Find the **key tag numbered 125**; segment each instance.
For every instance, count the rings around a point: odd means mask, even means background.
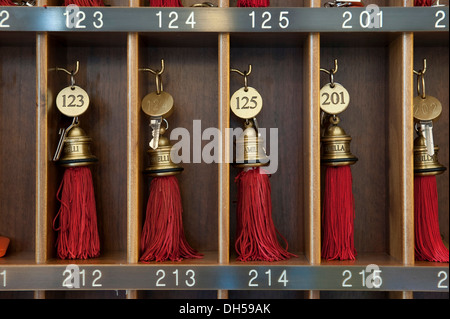
[[[72,71],[71,76],[71,85],[61,90],[58,94],[56,98],[56,105],[59,111],[63,114],[69,117],[77,117],[83,114],[88,109],[90,100],[88,95],[86,91],[80,87],[75,84],[74,78],[74,74]]]
[[[248,86],[247,76],[251,73],[251,65],[249,65],[249,71],[245,73],[235,69],[230,70],[236,72],[243,76],[244,76],[244,86],[235,92],[232,96],[230,102],[230,107],[233,113],[238,117],[242,119],[246,119],[255,118],[259,114],[262,109],[263,103],[262,97],[256,89]]]

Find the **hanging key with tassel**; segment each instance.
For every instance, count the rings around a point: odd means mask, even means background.
[[[237,260],[242,261],[278,261],[288,259],[294,255],[287,251],[288,245],[286,240],[275,227],[272,216],[271,187],[268,174],[262,168],[270,163],[264,149],[264,142],[258,131],[256,116],[261,111],[263,103],[261,96],[257,90],[247,85],[247,78],[251,72],[251,64],[247,73],[234,69],[230,70],[244,76],[245,85],[231,96],[230,106],[232,111],[238,118],[244,119],[244,129],[242,133],[236,140],[236,149],[234,166],[243,170],[234,178],[238,188],[236,220],[237,220],[235,249],[238,255]],[[285,248],[278,242],[278,236],[285,242]]]
[[[350,166],[358,160],[350,151],[350,145],[351,137],[338,125],[340,120],[337,115],[344,111],[349,105],[349,93],[341,84],[334,82],[334,75],[337,71],[337,60],[335,60],[335,68],[330,70],[320,69],[330,75],[330,82],[320,89],[321,98],[320,105],[322,112],[322,124],[323,132],[321,138],[321,162],[325,167],[325,175],[322,210],[322,248],[321,252],[322,258],[329,260],[354,260],[357,254],[354,245],[354,219],[355,215],[354,200],[352,188],[352,176]]]
[[[442,106],[439,100],[432,96],[425,94],[425,84],[424,75],[426,71],[426,60],[424,59],[424,66],[423,70],[413,72],[418,76],[417,89],[418,94],[413,100],[413,115],[415,123],[415,128],[418,135],[414,141],[414,219],[415,241],[415,258],[422,261],[449,262],[449,250],[444,244],[440,235],[439,224],[438,195],[436,176],[445,172],[446,168],[438,162],[438,155],[439,147],[434,144],[433,131],[433,122],[437,120],[442,111]]]
[[[168,138],[163,135],[168,127],[167,119],[174,111],[172,96],[163,90],[161,75],[164,71],[164,60],[161,60],[161,70],[157,71],[150,69],[139,69],[153,73],[156,77],[156,92],[152,92],[143,98],[141,107],[143,112],[149,116],[152,130],[152,138],[149,144],[150,147],[147,152],[150,158],[150,166],[144,170],[147,175],[153,178],[150,185],[150,193],[147,204],[145,220],[141,236],[140,247],[141,254],[140,261],[145,262],[155,261],[159,262],[168,260],[173,261],[179,261],[186,259],[203,258],[201,254],[191,247],[187,241],[183,227],[182,216],[183,209],[178,181],[176,176],[182,172],[183,168],[174,164],[171,159],[171,146]],[[163,122],[167,124],[165,128],[160,126]]]
[[[62,259],[84,259],[98,257],[100,253],[100,243],[97,224],[97,215],[94,190],[91,171],[88,166],[98,162],[97,158],[91,153],[90,146],[92,141],[79,125],[79,118],[89,107],[89,97],[85,90],[75,85],[74,76],[79,70],[79,62],[74,73],[61,68],[56,68],[71,75],[71,85],[60,91],[56,98],[56,106],[63,115],[73,118],[71,126],[60,130],[61,135],[53,161],[66,168],[56,197],[60,202],[60,208],[53,221],[53,228],[58,233],[56,245],[58,257]]]

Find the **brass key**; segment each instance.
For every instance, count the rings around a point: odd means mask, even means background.
[[[158,92],[153,92],[144,97],[142,104],[142,108],[143,112],[150,116],[150,126],[152,129],[152,139],[149,144],[152,149],[156,149],[158,147],[160,130],[162,119],[170,116],[173,112],[173,99],[171,95],[163,91]]]
[[[434,142],[432,128],[433,130],[433,123],[430,119],[430,121],[421,121],[420,124],[420,129],[423,133],[423,135],[425,139],[427,149],[427,153],[430,157],[434,155]]]
[[[162,120],[162,117],[158,117],[154,118],[151,118],[150,122],[150,126],[152,129],[152,138],[149,144],[149,146],[153,149],[157,149],[159,142],[160,129]]]

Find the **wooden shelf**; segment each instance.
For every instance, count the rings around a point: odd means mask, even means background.
[[[0,297],[19,298],[36,298],[217,298],[221,299],[260,298],[428,298],[439,292],[448,295],[448,263],[419,262],[414,260],[413,162],[412,153],[414,133],[411,101],[416,94],[413,70],[421,68],[422,58],[428,58],[427,93],[437,97],[444,106],[449,104],[448,90],[448,6],[436,8],[411,8],[413,1],[373,0],[383,12],[383,28],[362,27],[359,18],[366,8],[323,8],[323,1],[278,0],[269,8],[235,8],[236,1],[214,0],[215,8],[188,8],[195,0],[184,0],[186,8],[149,8],[144,1],[110,0],[110,7],[80,8],[86,15],[86,28],[67,27],[64,17],[65,7],[57,0],[40,0],[35,8],[0,7],[5,27],[0,28],[0,178],[0,234],[12,239],[7,254],[0,259]],[[183,202],[183,223],[188,240],[205,258],[178,262],[139,263],[139,242],[149,190],[149,179],[141,173],[148,163],[146,151],[151,134],[147,117],[140,111],[140,100],[154,89],[154,79],[138,68],[159,66],[161,58],[165,60],[164,89],[174,97],[176,112],[169,119],[171,128],[183,127],[192,133],[195,120],[201,120],[201,128],[215,127],[222,131],[243,125],[229,110],[230,95],[242,85],[242,79],[229,72],[230,68],[246,69],[250,63],[254,67],[248,84],[260,90],[265,107],[257,119],[262,127],[278,129],[278,169],[271,179],[274,224],[289,243],[289,250],[299,256],[283,262],[238,262],[234,251],[236,190],[234,179],[239,171],[227,163],[183,163],[184,171],[178,176]],[[69,83],[67,74],[55,71],[57,67],[73,68],[77,60],[81,63],[76,83],[86,89],[91,99],[90,111],[80,117],[80,125],[93,140],[92,151],[99,159],[99,164],[92,167],[101,245],[101,257],[87,260],[61,260],[56,257],[56,237],[52,224],[59,205],[55,196],[64,170],[51,161],[58,141],[58,129],[69,123],[54,106],[55,94]],[[339,70],[334,79],[350,92],[351,102],[340,123],[352,137],[351,151],[360,159],[352,168],[355,202],[355,245],[358,253],[356,261],[326,261],[321,258],[321,210],[322,168],[320,164],[320,89],[328,80],[319,68],[331,68],[334,58],[339,60]],[[435,143],[440,145],[439,162],[449,168],[448,108],[443,106],[443,113],[433,128]],[[448,242],[449,181],[447,173],[437,177],[439,194],[439,214],[442,237]],[[178,15],[177,29],[168,28],[168,15]],[[83,280],[76,289],[69,285],[78,274]],[[366,279],[368,275],[380,276],[383,284]],[[92,17],[97,10],[101,13],[103,25]],[[185,23],[192,11],[197,24]],[[266,29],[261,18],[271,16]],[[157,14],[160,10],[162,19],[160,28]],[[222,153],[230,146],[223,142]],[[269,138],[267,152],[272,152]]]

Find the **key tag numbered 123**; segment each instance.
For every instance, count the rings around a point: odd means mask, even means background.
[[[72,85],[65,88],[61,90],[58,94],[56,98],[56,105],[59,111],[63,114],[69,117],[77,117],[81,115],[88,109],[90,100],[88,95],[86,91],[80,87],[75,85],[72,78]]]
[[[324,112],[329,114],[336,115],[346,110],[349,104],[350,98],[348,91],[341,84],[334,82],[330,82],[322,87],[320,91],[320,107]]]

